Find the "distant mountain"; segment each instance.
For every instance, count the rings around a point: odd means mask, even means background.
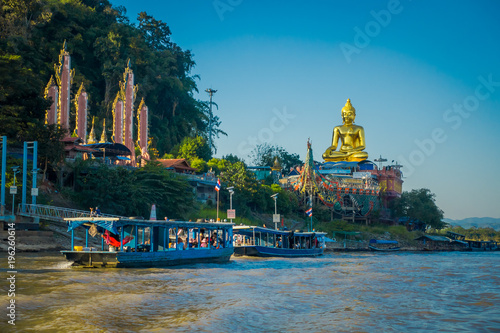
[[[467,229],[474,227],[481,228],[492,228],[496,230],[500,230],[500,218],[495,218],[485,217],[481,218],[475,217],[471,217],[473,218],[468,218],[459,220],[447,219],[446,217],[443,221],[452,225],[453,226],[460,226]]]

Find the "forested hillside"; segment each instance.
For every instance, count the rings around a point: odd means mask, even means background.
[[[197,91],[196,76],[192,73],[195,63],[192,53],[171,41],[171,32],[167,24],[143,12],[138,15],[138,25],[130,23],[125,15],[126,11],[123,7],[114,8],[108,0],[37,0],[15,1],[3,1],[0,16],[0,102],[2,110],[0,117],[0,132],[16,142],[40,139],[41,132],[49,130],[44,124],[44,115],[48,104],[43,97],[45,87],[53,74],[64,40],[72,57],[72,66],[75,70],[71,93],[75,94],[82,82],[89,96],[89,116],[96,116],[96,131],[101,133],[102,119],[106,118],[108,124],[112,123],[112,105],[129,58],[138,86],[136,104],[143,98],[150,109],[150,126],[151,146],[157,149],[160,155],[167,153],[185,137],[207,136],[208,103],[194,99],[193,93]],[[70,119],[74,122],[75,106],[71,103],[73,115]],[[69,126],[74,129],[74,123]]]

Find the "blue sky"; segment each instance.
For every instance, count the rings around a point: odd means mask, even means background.
[[[458,219],[470,217],[500,217],[499,199],[500,177],[496,169],[500,162],[500,137],[497,131],[500,125],[500,4],[496,1],[313,1],[265,1],[233,0],[137,1],[111,0],[114,6],[124,5],[132,22],[141,10],[170,25],[173,41],[183,48],[191,50],[197,65],[191,73],[200,75],[198,99],[208,100],[207,87],[218,90],[213,99],[220,107],[216,113],[222,120],[222,128],[229,135],[216,140],[219,157],[232,153],[248,160],[248,154],[256,144],[265,142],[278,145],[305,158],[306,142],[310,138],[316,160],[321,160],[321,155],[330,144],[333,126],[341,124],[340,112],[348,97],[356,109],[356,123],[365,129],[369,159],[373,160],[380,156],[403,165],[404,179],[403,190],[429,188],[436,196],[437,203],[447,218]]]

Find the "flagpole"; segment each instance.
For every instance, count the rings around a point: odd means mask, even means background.
[[[219,193],[220,191],[221,190],[217,191],[217,220],[216,220],[218,223],[219,219]]]
[[[311,233],[313,229],[312,226],[312,212],[311,210],[310,221],[310,231]],[[310,204],[311,209],[312,211],[313,204],[312,199],[313,201],[312,193],[311,191]]]

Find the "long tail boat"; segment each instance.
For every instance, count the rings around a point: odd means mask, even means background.
[[[398,246],[398,242],[394,240],[381,240],[371,239],[369,242],[369,249],[372,251],[386,251],[384,252],[391,251],[399,251],[400,247]]]
[[[71,250],[61,251],[68,261],[73,262],[72,266],[83,267],[157,267],[206,262],[227,262],[230,258],[234,251],[232,241],[233,223],[210,223],[175,221],[157,221],[138,219],[94,217],[86,218],[67,218],[68,232],[71,232]],[[91,237],[100,239],[100,249],[88,245]]]
[[[234,226],[233,230],[234,234],[234,256],[241,256],[279,257],[305,257],[322,255],[325,247],[325,239],[326,233],[320,232],[298,232],[272,229],[256,226]]]

